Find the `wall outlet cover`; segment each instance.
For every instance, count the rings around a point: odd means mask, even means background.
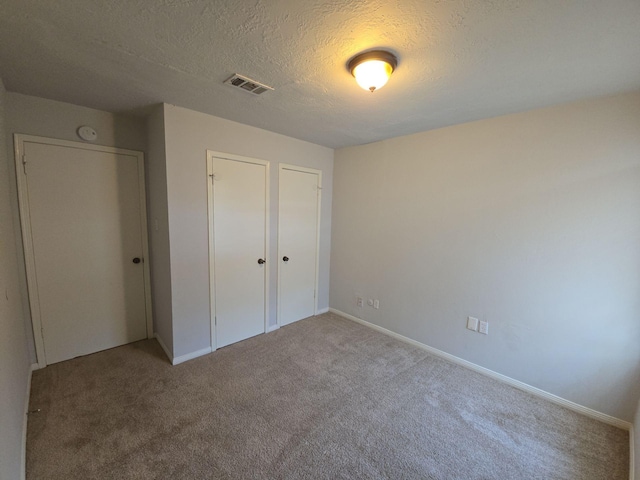
[[[479,333],[487,335],[488,333],[488,328],[489,326],[487,321],[480,321],[479,326]]]
[[[478,319],[473,317],[468,317],[467,322],[467,329],[475,331],[479,330],[478,329]]]

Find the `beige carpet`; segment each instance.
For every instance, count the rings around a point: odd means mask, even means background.
[[[628,433],[582,416],[455,365],[345,319],[327,313],[248,340],[172,368],[155,340],[144,341],[54,365],[34,373],[30,410],[42,409],[30,415],[28,427],[27,475],[29,480],[44,479],[383,479],[628,479]]]

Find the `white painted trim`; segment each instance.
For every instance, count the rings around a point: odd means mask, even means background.
[[[145,300],[145,307],[147,338],[151,338],[153,334],[151,304],[151,297],[146,210],[146,200],[144,170],[144,158],[142,152],[112,147],[20,134],[14,134],[14,148],[20,218],[28,291],[28,296],[31,313],[31,320],[34,336],[38,367],[43,368],[47,365],[42,330],[42,325],[32,236],[27,178],[24,172],[22,163],[25,150],[24,143],[33,143],[124,155],[136,158],[138,169],[138,178],[142,240]]]
[[[280,327],[280,326],[276,324],[277,325],[272,325],[268,327],[267,332],[268,333],[279,329]]]
[[[25,262],[26,276],[28,291],[28,299],[30,307],[32,325],[36,350],[37,362],[40,369],[46,367],[46,361],[44,351],[44,340],[42,334],[42,327],[38,296],[36,277],[35,261],[33,253],[33,244],[28,199],[28,188],[26,176],[23,169],[22,160],[24,152],[24,142],[32,137],[14,134],[14,143],[18,198],[22,238]]]
[[[166,355],[170,363],[173,364],[173,356],[168,348],[162,339],[157,332],[154,335],[155,339],[156,339]]]
[[[320,260],[320,240],[321,218],[322,188],[322,170],[294,165],[290,164],[280,163],[278,169],[278,224],[277,239],[278,243],[277,250],[277,263],[278,267],[277,284],[277,308],[276,323],[279,328],[281,325],[281,295],[280,260],[282,257],[282,253],[280,249],[280,210],[281,206],[280,201],[281,174],[282,170],[289,170],[318,175],[318,179],[317,188],[318,188],[317,203],[316,246],[315,281],[314,290],[314,315],[318,315],[319,280]]]
[[[212,347],[209,347],[176,357],[171,354],[170,351],[157,332],[154,335],[154,336],[163,350],[172,365],[177,365],[183,363],[187,361],[213,352]]]
[[[207,212],[208,234],[208,254],[209,276],[209,292],[210,314],[210,342],[212,350],[217,350],[217,332],[215,318],[215,271],[214,264],[215,242],[213,214],[213,183],[211,175],[213,175],[213,157],[212,152],[207,151]]]
[[[172,364],[177,365],[196,358],[213,352],[211,347],[206,348],[173,358]]]
[[[207,158],[207,202],[208,207],[207,218],[209,237],[209,269],[210,319],[211,343],[210,352],[217,349],[217,339],[215,319],[216,312],[215,305],[215,264],[214,260],[215,246],[215,236],[213,216],[213,183],[211,179],[213,174],[213,159],[217,158],[265,166],[265,247],[264,258],[268,260],[264,265],[265,269],[264,312],[264,326],[263,333],[268,332],[270,279],[270,265],[272,260],[269,256],[270,250],[270,161],[210,150],[206,150]]]
[[[270,252],[270,182],[271,170],[269,161],[260,161],[265,163],[265,244],[265,256],[264,258],[268,260],[265,265],[265,288],[264,293],[265,297],[264,306],[264,331],[266,334],[269,322],[270,288],[270,270],[273,259],[269,258]]]
[[[321,309],[317,310],[316,315],[320,315],[329,312],[329,307],[328,307]]]
[[[474,371],[497,380],[531,394],[589,417],[617,427],[629,431],[633,428],[631,423],[578,404],[496,372],[468,361],[432,347],[389,330],[364,320],[340,311],[336,309],[330,308],[330,312],[373,329],[404,342],[422,349],[437,356]]]
[[[148,225],[146,199],[146,186],[145,175],[144,154],[140,151],[137,155],[140,216],[141,235],[143,258],[143,270],[145,297],[145,307],[147,338],[153,338],[154,335],[153,328],[152,301],[151,296],[150,264],[151,259],[149,253],[148,230]]]
[[[26,480],[26,458],[27,438],[28,416],[30,397],[32,375],[33,371],[39,369],[38,364],[32,364],[29,368],[27,376],[27,381],[25,399],[23,411],[23,424],[21,452],[21,480]]]
[[[630,443],[630,450],[629,459],[630,463],[629,470],[629,480],[635,480],[635,428],[632,423],[629,430],[630,440],[629,445]]]
[[[279,163],[279,170],[285,170],[283,169],[306,173],[315,174],[321,175],[322,171],[318,169],[306,167],[290,164],[283,163]]]

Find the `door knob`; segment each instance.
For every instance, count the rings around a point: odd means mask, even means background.
[[[139,264],[141,261],[142,260],[138,257],[134,257],[136,258],[133,258],[132,262],[135,264]]]
[[[284,256],[282,260],[285,262],[288,262],[289,261],[289,257],[285,256]]]
[[[265,260],[260,258],[259,260],[258,258],[258,264],[261,265],[267,262]]]

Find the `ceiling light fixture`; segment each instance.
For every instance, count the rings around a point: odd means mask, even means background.
[[[348,69],[355,78],[358,84],[364,89],[373,92],[386,84],[397,65],[397,60],[396,56],[389,52],[381,50],[376,50],[363,53],[356,56],[348,62]]]

